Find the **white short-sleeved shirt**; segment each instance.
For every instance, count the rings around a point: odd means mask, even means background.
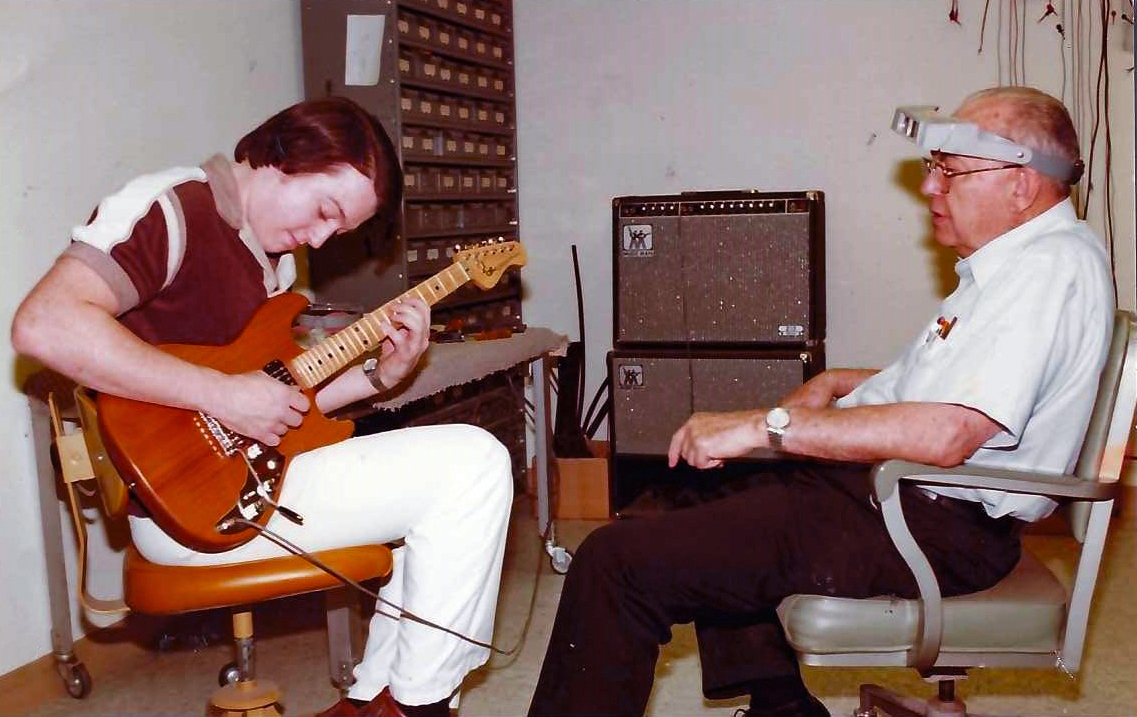
[[[1109,344],[1114,300],[1109,262],[1101,241],[1076,215],[1068,198],[1035,218],[998,237],[955,265],[960,284],[941,304],[939,314],[896,361],[835,403],[839,407],[906,402],[934,402],[960,405],[980,411],[1004,428],[966,460],[966,464],[1054,473],[1070,472],[1076,463],[1095,398],[1098,379]],[[1050,513],[1056,504],[1048,498],[988,490],[926,486],[926,490],[982,503],[993,518],[1007,515],[1036,521]]]

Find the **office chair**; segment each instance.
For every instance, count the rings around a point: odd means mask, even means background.
[[[339,580],[301,557],[290,556],[217,566],[193,567],[161,565],[149,562],[131,544],[126,550],[123,567],[125,609],[147,614],[167,615],[224,607],[231,608],[237,659],[222,669],[219,680],[225,684],[210,697],[208,708],[212,714],[239,715],[278,715],[281,691],[271,682],[256,679],[251,604],[317,591],[328,591],[329,646],[332,660],[332,681],[342,690],[351,684],[350,605]],[[80,550],[79,591],[84,603],[105,611],[119,606],[87,597],[84,583],[85,529],[71,484],[93,479],[101,499],[101,506],[109,519],[121,519],[126,513],[130,493],[103,449],[93,397],[81,388],[74,390],[75,407],[81,432],[66,434],[52,395],[47,405],[53,439],[75,521]],[[324,564],[356,582],[390,574],[392,563],[391,549],[384,545],[365,545],[312,553]],[[53,591],[53,645],[59,671],[74,698],[88,695],[91,684],[89,673],[70,650],[70,624],[67,616],[66,638],[59,629],[57,585]],[[54,501],[42,514],[55,513],[55,531],[59,523]],[[49,573],[62,571],[62,566],[49,566]],[[49,547],[49,564],[53,551]]]
[[[1122,464],[1137,405],[1137,330],[1132,312],[1116,312],[1112,340],[1087,433],[1073,475],[1051,475],[963,466],[947,469],[896,460],[881,463],[873,471],[873,488],[891,538],[916,578],[921,598],[908,600],[885,596],[863,600],[812,595],[791,595],[777,609],[788,640],[804,664],[822,666],[909,666],[939,685],[938,694],[925,702],[901,696],[874,685],[861,685],[858,717],[870,717],[879,711],[897,717],[967,715],[965,704],[955,693],[955,683],[971,667],[1057,667],[1074,675],[1080,666],[1092,598]],[[931,567],[905,524],[897,488],[901,480],[925,484],[964,486],[1045,495],[1067,503],[1070,530],[1081,546],[1073,585],[1069,591],[1046,566],[1026,551],[1012,572],[992,588],[973,594],[943,599]]]

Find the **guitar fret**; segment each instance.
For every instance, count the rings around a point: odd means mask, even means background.
[[[359,324],[367,329],[376,345],[380,344],[385,336],[378,330],[377,324],[373,325],[374,319],[370,313],[360,319]]]
[[[378,333],[372,324],[373,320],[370,314],[364,314],[352,327],[358,327],[359,332],[367,339],[367,350],[370,351],[377,349],[382,341],[382,335]]]
[[[305,378],[308,387],[314,386],[319,380],[313,364],[308,359],[301,367],[301,372]]]
[[[322,364],[317,365],[313,365],[311,373],[312,373],[313,385],[317,384],[326,378],[327,374],[323,370]]]
[[[358,335],[358,327],[353,330],[341,332],[345,337],[346,339],[354,344],[354,350],[358,353],[362,353],[367,350],[367,344],[362,341]]]
[[[312,385],[315,385],[320,379],[317,367],[310,356],[307,361],[306,372]]]
[[[292,364],[295,370],[300,376],[305,381],[310,385],[312,384],[311,369],[311,365],[306,359],[305,353],[293,359]]]
[[[331,358],[328,370],[328,375],[330,375],[344,366],[347,362],[343,356],[347,352],[348,348],[343,342],[331,340],[333,351],[329,354]]]
[[[344,335],[345,341],[341,343],[341,349],[342,355],[338,357],[338,361],[341,367],[347,365],[353,357],[362,353],[363,348],[354,346],[350,340],[351,337]]]
[[[369,350],[374,339],[365,331],[366,325],[362,318],[351,325],[349,328],[353,333],[357,341],[361,343],[364,351]]]

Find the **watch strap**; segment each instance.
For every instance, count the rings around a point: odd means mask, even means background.
[[[777,428],[767,425],[766,429],[767,429],[768,440],[771,448],[777,451],[783,451],[783,437],[785,432],[785,428]]]
[[[362,365],[362,370],[364,375],[368,380],[377,392],[387,391],[388,387],[382,381],[379,374],[379,370],[380,363],[379,359],[373,357],[366,360]]]

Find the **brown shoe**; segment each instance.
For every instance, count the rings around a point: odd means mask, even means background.
[[[362,712],[367,717],[407,717],[390,692],[389,688],[385,688],[379,695],[366,705],[364,709],[371,709],[375,711]]]
[[[366,717],[407,717],[406,709],[410,709],[416,715],[428,715],[440,717],[454,717],[457,713],[448,709],[448,698],[432,704],[405,708],[396,701],[387,687],[380,694],[360,710],[360,714]]]
[[[385,688],[382,692],[370,701],[358,707],[347,698],[343,698],[326,710],[318,713],[315,717],[406,717],[390,693],[389,689]]]
[[[314,717],[357,717],[360,713],[360,708],[346,698],[342,698],[330,707],[317,713]]]

